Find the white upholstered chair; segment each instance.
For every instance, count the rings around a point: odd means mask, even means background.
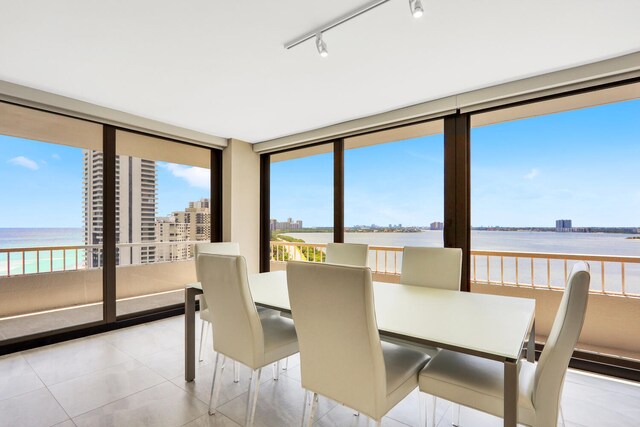
[[[532,363],[525,360],[520,361],[519,371],[518,422],[527,426],[540,427],[548,427],[557,425],[562,389],[568,364],[580,334],[584,320],[588,297],[590,280],[589,265],[583,262],[578,262],[573,267],[550,333],[538,363]],[[503,367],[502,363],[455,352],[441,350],[420,373],[419,382],[421,391],[497,416],[503,416]],[[432,420],[435,408],[435,398],[430,412]]]
[[[407,247],[404,247],[403,254],[400,284],[411,285],[453,290],[460,290],[462,259],[462,250],[458,248]]]
[[[382,417],[417,386],[418,373],[429,358],[426,354],[393,344],[381,342],[377,328],[371,272],[370,268],[302,262],[289,262],[287,266],[287,278],[290,303],[299,341],[302,384],[304,389],[313,392],[312,404],[308,424],[312,425],[317,407],[318,395],[323,395],[372,418],[379,423]],[[305,413],[307,406],[307,392],[305,392]]]
[[[226,255],[240,255],[240,251],[239,244],[234,242],[214,242],[210,243],[197,243],[194,247],[194,255],[196,259],[200,253],[204,253]],[[199,361],[203,361],[202,352],[203,345],[206,341],[209,332],[205,333],[205,324],[207,329],[211,327],[211,314],[208,309],[204,295],[200,295],[200,305],[199,316],[201,320],[201,329],[199,349]],[[234,372],[237,372],[237,368],[234,363]]]
[[[327,245],[325,262],[331,264],[336,264],[365,267],[368,266],[368,261],[369,249],[367,244],[341,243],[328,243]]]
[[[216,354],[209,407],[209,414],[215,414],[217,397],[220,386],[215,388],[221,354],[223,359],[220,369],[221,376],[226,358],[238,361],[253,370],[247,400],[246,425],[253,425],[262,368],[298,352],[298,342],[293,322],[280,316],[259,316],[249,288],[245,257],[240,256],[205,254],[199,254],[197,261],[197,269],[205,297],[209,303],[213,325],[213,341]]]

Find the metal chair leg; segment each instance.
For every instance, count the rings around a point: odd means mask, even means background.
[[[203,342],[203,338],[207,337],[204,334],[205,325],[205,321],[201,320],[201,332],[200,336],[199,353],[198,359],[201,363],[203,361],[202,354]]]
[[[239,372],[238,362],[236,361],[233,362],[234,379],[234,383],[238,383],[240,379]]]
[[[460,425],[460,405],[456,403],[452,403],[452,426],[459,427]]]
[[[215,384],[217,375],[218,365],[220,353],[216,353],[216,357],[215,359],[213,376],[211,390],[209,405],[208,411],[209,415],[214,415],[215,413],[215,406],[212,408],[214,393]]]
[[[431,425],[432,427],[436,427],[436,397],[433,395],[431,395]]]
[[[303,410],[302,414],[301,427],[304,427],[305,425],[307,408],[308,404],[308,397],[309,393],[308,390],[304,389],[304,395]]]
[[[318,403],[318,395],[317,393],[313,393],[311,409],[310,416],[308,422],[308,427],[312,427],[313,425],[314,419],[316,415]]]
[[[247,405],[247,411],[245,423],[247,427],[253,426],[254,421],[259,389],[260,384],[260,380],[262,368],[261,368],[253,372],[252,378],[248,394]]]
[[[565,421],[561,405],[559,405],[559,416],[560,414],[561,427],[565,427]]]
[[[275,365],[275,370],[273,378],[276,382],[277,380],[278,382],[280,373],[281,367],[281,363],[279,360]]]
[[[289,357],[287,357],[285,361],[285,366],[284,364],[283,370],[288,370],[289,364]]]

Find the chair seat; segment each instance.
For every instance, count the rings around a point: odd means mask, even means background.
[[[387,407],[390,409],[405,397],[412,390],[418,385],[418,374],[422,368],[429,360],[430,356],[425,353],[396,344],[382,341],[381,343],[386,373]]]
[[[277,316],[281,313],[272,309],[268,309],[263,307],[257,307],[258,315],[261,317]],[[212,317],[210,312],[208,308],[200,311],[200,319],[207,322],[212,323]]]
[[[278,316],[260,316],[260,320],[262,324],[264,337],[264,365],[272,363],[292,355],[299,351],[296,331],[292,320]]]
[[[503,363],[461,353],[446,350],[442,350],[424,367],[419,376],[419,386],[421,391],[497,416],[503,417],[504,377],[504,367]],[[522,360],[518,365],[519,373],[518,422],[533,426],[535,419],[535,411],[532,400],[536,364]]]

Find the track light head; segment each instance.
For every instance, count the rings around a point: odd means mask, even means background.
[[[422,5],[421,0],[409,0],[409,1],[411,12],[414,18],[419,18],[423,16],[424,12],[423,6]]]
[[[326,44],[323,39],[322,34],[323,33],[317,33],[316,36],[316,45],[318,52],[319,53],[321,57],[326,57],[328,56],[328,52]]]

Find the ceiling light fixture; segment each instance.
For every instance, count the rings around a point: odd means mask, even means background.
[[[421,0],[409,0],[410,9],[412,14],[414,18],[419,18],[423,16],[424,12],[424,11]]]
[[[290,49],[302,43],[315,37],[316,41],[316,46],[320,55],[324,57],[328,56],[326,45],[322,38],[323,34],[327,31],[369,11],[377,7],[390,1],[391,0],[375,0],[348,13],[318,28],[314,31],[297,38],[289,42],[284,45],[285,49]],[[424,11],[421,0],[409,0],[409,3],[412,15],[417,18],[423,15]]]
[[[326,57],[328,56],[328,52],[326,44],[324,40],[323,41],[323,36],[321,32],[320,32],[316,34],[316,45],[318,52],[319,53],[321,57]]]

